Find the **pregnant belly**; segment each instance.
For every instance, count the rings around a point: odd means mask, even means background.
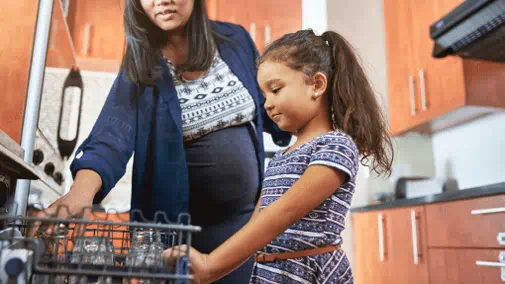
[[[217,223],[229,217],[249,213],[254,209],[256,197],[260,186],[259,175],[259,168],[254,143],[247,125],[243,125],[223,129],[209,134],[187,144],[186,148],[190,187],[190,206],[189,210],[194,224],[200,225]]]

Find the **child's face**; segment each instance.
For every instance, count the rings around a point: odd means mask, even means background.
[[[273,62],[268,60],[259,66],[258,75],[258,82],[263,94],[265,97],[265,102],[264,106],[269,117],[283,130],[288,132],[295,133],[307,125],[316,115],[319,108],[318,104],[311,98],[314,94],[314,85],[308,84],[308,77],[302,72],[294,70],[282,63]]]

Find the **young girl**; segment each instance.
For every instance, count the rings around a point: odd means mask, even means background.
[[[210,254],[202,254],[191,248],[190,259],[196,283],[208,283],[216,280],[231,272],[256,252],[251,283],[353,283],[353,277],[348,260],[341,248],[345,217],[350,207],[360,160],[371,161],[371,168],[378,173],[390,173],[392,158],[392,146],[381,111],[369,82],[352,48],[344,38],[336,33],[329,31],[317,36],[310,30],[302,30],[282,37],[270,45],[262,56],[258,58],[258,83],[265,97],[264,106],[268,114],[282,130],[291,132],[297,136],[297,142],[287,150],[278,152],[269,163],[263,184],[262,194],[251,220],[239,231]],[[168,265],[174,262],[179,248],[166,250],[163,257]]]

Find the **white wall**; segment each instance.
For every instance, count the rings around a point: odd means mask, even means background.
[[[314,30],[318,34],[319,34],[327,30],[328,21],[327,18],[327,0],[302,0],[302,29],[306,29],[310,28]]]
[[[432,139],[436,172],[437,176],[449,177],[454,178],[458,181],[460,189],[484,185],[501,182],[505,182],[505,113],[497,113],[447,130],[433,135]]]

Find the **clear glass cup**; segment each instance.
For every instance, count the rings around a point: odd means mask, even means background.
[[[163,261],[162,256],[164,248],[163,243],[161,240],[161,235],[159,231],[152,229],[136,229],[132,235],[131,245],[129,251],[126,261],[126,266],[135,267],[163,267]],[[153,283],[162,283],[165,281],[156,281],[145,279],[126,279],[124,283],[152,284]]]
[[[95,236],[89,237],[87,236],[78,238],[74,246],[71,263],[78,264],[108,265],[114,265],[114,249],[109,237],[105,236]],[[71,276],[68,283],[75,284],[93,283],[108,284],[112,284],[112,278],[100,276],[97,282],[89,282],[86,276]]]
[[[139,229],[135,230],[132,236],[132,242],[126,262],[127,266],[141,267],[148,266],[146,267],[156,266],[158,267],[163,265],[162,255],[163,251],[163,244],[161,240],[161,235],[159,231],[152,229]]]

